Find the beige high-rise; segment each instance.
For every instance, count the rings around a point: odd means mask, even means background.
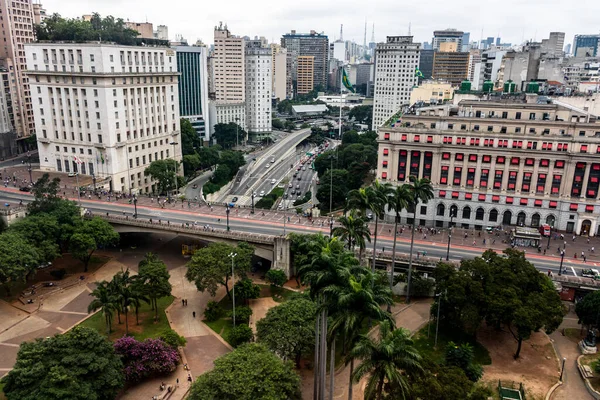
[[[0,67],[6,68],[10,75],[9,88],[13,107],[14,117],[12,122],[18,138],[23,138],[35,133],[34,119],[31,104],[29,81],[25,71],[27,71],[24,44],[34,41],[34,32],[33,28],[34,18],[31,0],[0,1],[0,13],[2,20],[0,27]]]
[[[312,91],[314,87],[314,56],[297,56],[297,94],[306,94]]]
[[[272,97],[280,101],[286,99],[287,93],[286,87],[287,77],[287,49],[277,44],[271,44],[272,54]]]
[[[215,94],[217,102],[228,103],[243,103],[245,100],[245,86],[244,65],[245,61],[244,46],[244,38],[231,35],[226,25],[220,25],[214,29],[214,40],[213,63]]]

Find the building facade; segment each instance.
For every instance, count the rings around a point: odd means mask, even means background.
[[[169,28],[165,25],[158,25],[153,33],[154,37],[155,38],[161,40],[169,40],[168,29]]]
[[[287,99],[288,90],[287,86],[288,82],[287,77],[287,50],[278,44],[271,44],[272,56],[272,98],[281,101]]]
[[[423,78],[419,77],[419,82],[430,79],[432,78],[433,70],[434,50],[423,50],[423,48],[420,52],[419,69],[423,75]]]
[[[306,94],[311,92],[314,88],[314,56],[298,56],[297,59],[297,94]]]
[[[152,193],[155,186],[149,177],[144,176],[144,171],[153,161],[171,158],[181,162],[178,79],[176,55],[173,50],[163,47],[142,47],[92,43],[32,43],[25,46],[27,65],[35,105],[34,112],[41,169],[46,171],[77,172],[94,177],[108,189],[119,192]]]
[[[294,77],[296,76],[297,63],[293,62],[295,58],[302,56],[313,56],[313,83],[315,87],[318,86],[327,87],[329,55],[329,41],[327,36],[312,30],[308,34],[297,33],[293,29],[291,33],[283,35],[281,41],[281,45],[288,49],[288,53],[292,56],[292,70],[287,72],[292,75],[292,81],[295,81]]]
[[[545,223],[563,231],[593,235],[599,234],[600,148],[600,124],[597,118],[584,112],[554,104],[536,104],[536,95],[530,103],[518,102],[516,97],[506,102],[462,101],[458,104],[423,108],[402,117],[401,123],[379,129],[379,161],[377,179],[395,184],[404,184],[412,176],[430,179],[435,190],[435,198],[428,203],[420,205],[417,211],[417,224],[447,228],[452,218],[455,225],[466,228],[483,229],[488,226],[513,225],[537,227]],[[412,223],[412,214],[403,212],[401,220]]]
[[[154,31],[152,23],[145,22],[139,23],[126,21],[125,24],[127,28],[132,29],[138,32],[138,38],[154,38]]]
[[[416,69],[419,65],[420,59],[420,43],[415,43],[412,36],[388,36],[386,42],[378,44],[375,51],[374,105],[373,110],[373,130],[375,130],[401,109],[401,107],[409,103],[411,89],[417,84]]]
[[[253,141],[259,141],[263,138],[269,135],[272,130],[272,111],[271,107],[272,101],[272,50],[265,38],[251,40],[246,42],[245,56],[246,108],[246,122],[247,130]]]
[[[17,133],[18,140],[23,139],[35,133],[35,127],[31,101],[31,95],[28,78],[25,72],[27,68],[24,46],[34,40],[34,16],[32,4],[32,0],[17,0],[0,2],[0,14],[3,18],[0,27],[0,66],[9,72],[9,82],[10,96],[12,100],[13,116],[13,126]],[[25,146],[19,143],[19,148],[23,151]]]
[[[206,143],[210,141],[210,118],[208,110],[208,91],[207,50],[205,46],[175,46],[177,65],[177,71],[181,74],[179,78],[179,106],[180,116],[189,120],[199,137]]]
[[[446,42],[456,43],[458,51],[462,50],[464,32],[453,29],[442,30],[434,31],[434,36],[432,40],[432,49],[436,51],[440,51],[440,47],[442,43],[448,43]]]
[[[598,56],[598,49],[600,46],[600,35],[575,35],[573,43],[573,53],[574,57],[594,57]]]
[[[448,52],[438,51],[434,53],[434,59],[432,75],[434,79],[448,82],[456,86],[460,85],[460,83],[468,77],[469,62],[470,58],[470,53],[466,52]]]
[[[10,90],[10,76],[9,72],[3,69],[0,69],[0,158],[4,159],[10,157],[17,155],[17,150],[16,133],[13,127],[13,122],[14,118],[12,106],[12,102]]]
[[[48,18],[47,12],[45,8],[43,8],[42,4],[38,3],[33,3],[32,6],[34,18],[34,23],[37,25],[41,24],[46,18]]]

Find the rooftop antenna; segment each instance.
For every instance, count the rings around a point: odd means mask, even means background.
[[[374,43],[375,41],[374,26],[374,22],[372,25],[372,31],[371,42]]]
[[[367,45],[367,40],[366,42],[367,34],[367,20],[365,17],[365,21],[364,38],[363,47],[363,51],[366,51]]]
[[[340,30],[340,34],[339,41],[343,41],[343,24],[341,24]]]
[[[411,36],[411,23],[409,20],[408,32],[408,36]]]

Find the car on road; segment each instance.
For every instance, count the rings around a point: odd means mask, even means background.
[[[273,179],[271,181],[271,185],[275,185],[276,181],[277,180]]]
[[[296,177],[298,174],[296,171],[293,175],[293,177]]]
[[[299,175],[297,178],[298,181],[301,181],[301,177]]]
[[[367,215],[367,219],[370,220],[374,219],[373,218],[373,214],[372,213],[368,213]]]
[[[232,203],[234,203],[238,201],[238,197],[233,197],[232,199]]]
[[[29,188],[31,187],[25,186],[22,187],[21,188],[20,186],[19,191],[24,192],[30,192],[31,189]]]
[[[291,190],[290,195],[295,195],[296,191],[295,193],[295,190]]]
[[[293,183],[289,183],[288,187],[291,188],[293,187]]]
[[[269,168],[270,166],[270,164],[268,164],[267,163],[266,168]]]
[[[288,193],[286,193],[288,192],[284,193],[283,198],[286,199],[289,197]]]
[[[264,189],[263,191],[261,191],[259,195],[260,197],[264,197],[265,193]]]
[[[275,162],[275,157],[271,157],[271,158],[270,162],[273,163]]]
[[[69,172],[68,175],[68,177],[74,177],[78,174],[74,172],[73,172]]]
[[[302,168],[302,171],[306,171],[306,167],[304,165]]]
[[[598,270],[596,269],[583,269],[582,272],[582,276],[594,279],[598,279],[600,278],[600,274]]]

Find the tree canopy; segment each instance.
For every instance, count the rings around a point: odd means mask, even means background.
[[[196,150],[202,147],[202,141],[193,127],[190,121],[185,118],[180,118],[181,138],[181,144],[183,156],[195,154]]]
[[[507,249],[500,255],[491,250],[474,259],[462,260],[459,269],[455,270],[452,266],[441,264],[435,271],[437,290],[444,293],[440,317],[440,323],[449,327],[459,329],[473,335],[484,320],[490,326],[508,329],[517,341],[517,348],[515,358],[519,356],[522,341],[528,339],[532,333],[543,328],[548,334],[557,329],[562,321],[564,311],[558,294],[549,278],[537,270],[525,257],[523,253],[512,249]]]
[[[179,167],[179,163],[172,159],[162,159],[153,161],[149,166],[145,168],[144,173],[145,176],[150,176],[151,180],[156,181],[156,186],[158,194],[162,194],[176,189],[176,171]]]
[[[285,362],[261,344],[246,344],[219,358],[214,363],[214,368],[200,376],[192,386],[189,397],[190,400],[222,399],[253,400],[258,399],[283,400],[301,400],[300,379],[294,370],[291,362]]]
[[[70,241],[70,250],[73,257],[83,262],[85,267],[86,272],[91,258],[95,250],[118,243],[120,236],[114,229],[110,223],[98,217],[94,217],[90,219],[85,219],[80,222],[75,229]]]
[[[358,123],[365,124],[369,126],[372,124],[373,106],[371,105],[360,105],[354,107],[350,109],[348,116],[355,119]]]
[[[599,322],[600,308],[600,292],[595,291],[585,295],[581,300],[576,303],[575,311],[579,319],[579,323],[589,326],[589,327],[594,326],[598,327]]]
[[[246,136],[246,132],[242,127],[237,124],[233,122],[226,123],[219,123],[215,125],[214,130],[214,136],[218,144],[225,149],[232,149],[236,144],[240,144]]]
[[[207,291],[214,297],[217,290],[220,285],[225,286],[228,296],[231,297],[229,286],[229,281],[231,277],[232,261],[230,254],[237,254],[233,262],[236,277],[245,276],[251,265],[251,259],[254,252],[254,247],[244,242],[240,242],[237,246],[233,246],[220,242],[214,242],[203,248],[197,250],[187,264],[187,268],[186,277],[190,282],[194,282],[198,290],[202,292]]]
[[[115,353],[112,344],[93,329],[82,327],[76,327],[66,333],[47,338],[21,344],[14,367],[2,380],[5,394],[9,400],[67,399],[78,400],[113,400],[124,384],[123,365],[119,357]]]
[[[132,45],[136,44],[136,38],[139,33],[132,29],[127,28],[123,19],[110,16],[103,18],[97,13],[94,13],[90,21],[86,21],[78,18],[73,19],[69,18],[64,18],[56,13],[42,21],[40,25],[35,25],[36,38],[41,41],[73,41],[77,42],[96,41],[100,40],[104,41],[113,42],[124,45]]]

